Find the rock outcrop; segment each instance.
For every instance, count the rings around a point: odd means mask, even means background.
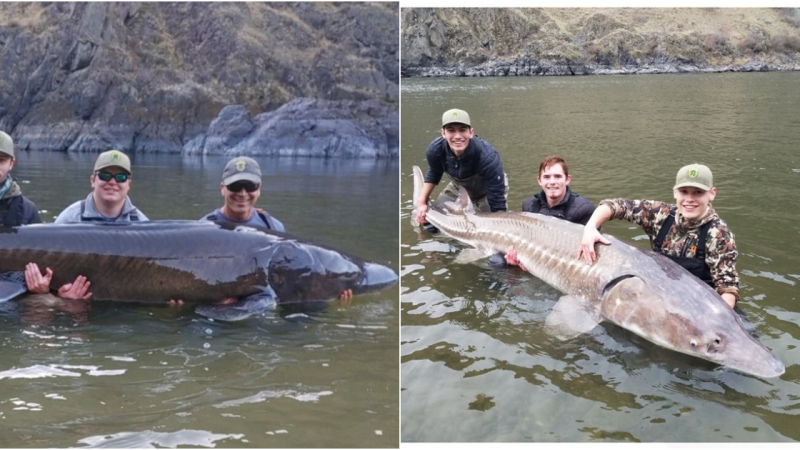
[[[794,8],[509,8],[409,8],[401,11],[401,76],[522,76],[545,75],[635,74],[693,72],[800,70],[800,9]]]
[[[398,53],[399,8],[397,3],[269,3],[265,2],[111,3],[13,3],[0,3],[0,128],[11,133],[20,150],[99,151],[116,148],[131,152],[210,153],[250,152],[273,153],[315,156],[396,156],[398,151],[399,58]],[[336,129],[326,141],[324,132]]]

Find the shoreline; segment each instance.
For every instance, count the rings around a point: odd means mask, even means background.
[[[595,65],[539,62],[531,64],[526,61],[515,61],[509,62],[494,61],[467,68],[460,66],[454,66],[406,67],[401,69],[401,78],[475,77],[517,77],[540,76],[578,76],[601,75],[641,75],[687,73],[737,73],[760,72],[789,72],[800,71],[800,62],[793,64],[774,64],[752,61],[744,64],[717,66],[689,63],[653,64],[636,65],[619,67],[611,67],[604,65]]]

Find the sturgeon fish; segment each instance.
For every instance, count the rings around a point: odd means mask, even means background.
[[[24,272],[27,262],[36,262],[42,270],[50,266],[54,273],[51,285],[57,287],[73,281],[79,275],[84,275],[91,283],[92,300],[164,304],[172,298],[199,304],[197,313],[223,320],[238,320],[274,307],[313,307],[336,298],[346,288],[357,294],[380,290],[396,283],[398,277],[392,269],[321,246],[302,241],[290,235],[256,228],[204,221],[152,221],[119,224],[91,223],[62,224],[42,224],[0,229],[0,301],[7,301],[25,292]],[[211,306],[228,296],[240,299],[235,305]]]
[[[544,215],[522,212],[475,213],[466,191],[462,190],[457,201],[447,203],[443,209],[429,208],[426,219],[446,235],[474,247],[472,258],[506,252],[513,244],[521,262],[530,273],[566,295],[559,299],[545,323],[547,332],[562,339],[568,339],[590,330],[603,320],[611,322],[665,348],[697,357],[759,377],[768,378],[780,376],[785,370],[783,363],[747,332],[740,318],[714,290],[667,257],[628,244],[608,235],[604,235],[612,244],[608,246],[596,245],[597,259],[591,266],[576,257],[584,226]],[[415,165],[413,169],[415,205],[423,183],[422,171]],[[460,256],[461,261],[471,259]]]

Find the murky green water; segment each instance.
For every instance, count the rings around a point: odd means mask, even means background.
[[[800,309],[798,305],[800,214],[795,202],[800,189],[800,73],[726,74],[535,78],[450,79],[404,79],[402,84],[401,213],[401,441],[587,441],[776,442],[800,440],[797,417],[800,406]],[[459,265],[452,262],[463,245],[443,237],[418,233],[409,223],[412,190],[411,165],[427,167],[423,151],[437,134],[442,111],[454,107],[469,111],[477,134],[499,149],[510,182],[509,205],[514,210],[539,189],[535,180],[542,157],[557,153],[569,161],[573,190],[595,202],[614,196],[671,200],[675,173],[684,164],[701,161],[712,168],[719,191],[714,206],[734,232],[740,253],[741,306],[763,342],[787,365],[786,373],[778,379],[762,380],[658,347],[616,326],[606,323],[571,341],[561,342],[543,333],[544,320],[561,294],[521,270],[482,264]],[[613,221],[603,231],[645,246],[644,232],[626,222]]]
[[[327,310],[307,315],[277,314],[235,323],[213,323],[193,313],[192,309],[92,303],[89,311],[79,311],[67,304],[30,297],[0,305],[0,447],[396,447],[399,439],[397,286],[380,293],[355,297],[350,306],[331,306]],[[284,222],[288,232],[397,269],[398,162],[259,158],[266,179],[259,205]],[[131,199],[152,219],[197,219],[221,204],[218,181],[227,158],[182,158],[175,156],[136,155]],[[19,154],[14,176],[22,182],[23,192],[36,203],[48,223],[66,206],[89,194],[89,177],[96,156],[33,152]]]

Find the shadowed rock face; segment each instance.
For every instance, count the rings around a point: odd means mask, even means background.
[[[311,156],[361,156],[359,150],[373,148],[368,157],[397,155],[398,55],[399,5],[380,3],[111,3],[0,3],[0,129],[11,132],[20,149],[99,151],[114,147],[130,151],[156,152],[225,153],[230,150],[219,141],[254,139],[280,129],[282,140],[260,154],[287,153],[290,148]],[[329,117],[321,128],[335,131],[329,139],[341,141],[320,149],[308,122],[319,121],[325,112]],[[236,104],[241,111],[232,123],[209,128],[215,118],[223,122],[232,118],[221,113],[224,107]],[[256,145],[239,147],[237,153],[250,152]],[[275,122],[258,118],[265,113]],[[288,111],[277,111],[289,102]]]

